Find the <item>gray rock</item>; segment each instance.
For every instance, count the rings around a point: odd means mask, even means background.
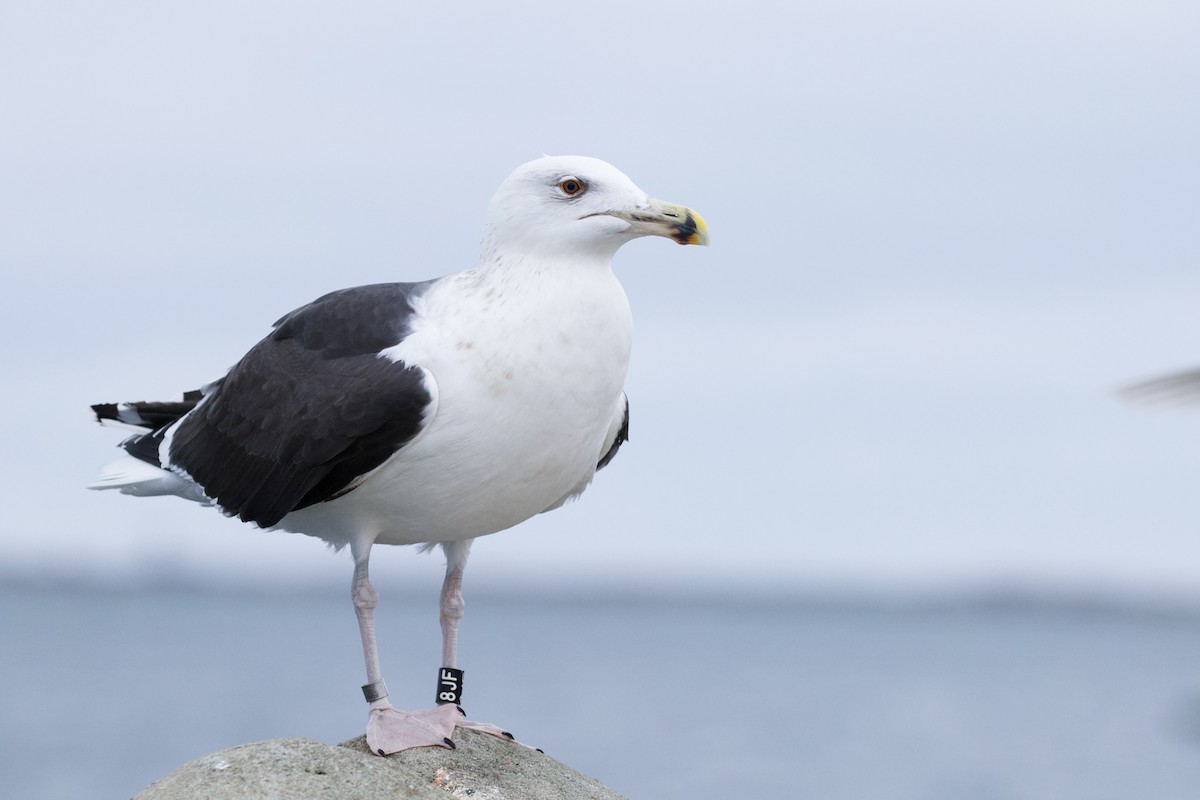
[[[339,800],[444,800],[448,797],[476,800],[625,800],[601,784],[539,752],[474,731],[459,729],[454,736],[458,749],[418,748],[383,758],[368,753],[363,736],[334,747],[310,739],[279,739],[232,747],[187,763],[138,794],[133,800]]]

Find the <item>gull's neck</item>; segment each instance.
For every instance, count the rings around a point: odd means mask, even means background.
[[[598,237],[584,241],[567,237],[547,236],[545,232],[510,226],[502,231],[490,225],[485,228],[481,249],[480,266],[482,270],[501,269],[532,269],[540,272],[559,269],[575,271],[596,269],[611,270],[613,257],[625,240],[615,237]]]

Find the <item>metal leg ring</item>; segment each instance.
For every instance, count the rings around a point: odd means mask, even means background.
[[[373,703],[387,697],[388,693],[386,685],[382,679],[376,682],[364,685],[361,687],[367,703]]]

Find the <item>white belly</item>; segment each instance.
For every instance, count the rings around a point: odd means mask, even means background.
[[[627,299],[610,269],[581,274],[533,274],[517,282],[510,273],[501,278],[472,271],[454,277],[454,293],[432,290],[418,305],[418,320],[412,333],[388,355],[429,370],[438,386],[437,411],[427,428],[354,490],[340,498],[289,514],[278,527],[319,536],[338,546],[365,534],[381,543],[405,544],[470,538],[506,529],[550,507],[591,478],[615,414],[623,411],[622,390],[628,366],[632,327]]]

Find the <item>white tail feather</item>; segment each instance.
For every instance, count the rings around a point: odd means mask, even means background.
[[[103,466],[97,479],[86,488],[98,490],[116,489],[125,494],[137,496],[154,496],[173,495],[210,505],[211,501],[198,485],[188,479],[135,458],[127,456]]]

